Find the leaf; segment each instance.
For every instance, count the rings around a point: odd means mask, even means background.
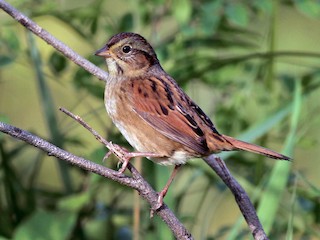
[[[49,66],[53,74],[59,74],[63,72],[66,69],[67,65],[68,62],[67,62],[65,57],[64,57],[60,54],[56,52],[53,52],[50,57],[49,60]]]
[[[248,25],[249,17],[248,10],[244,5],[237,3],[231,3],[233,4],[229,4],[226,8],[226,15],[228,19],[230,22],[240,26],[245,27]]]
[[[16,53],[20,51],[20,42],[17,34],[16,32],[10,29],[6,31],[5,31],[3,35],[3,41],[5,41],[5,43],[10,50]]]
[[[261,0],[257,1],[253,1],[253,6],[254,6],[259,10],[268,14],[271,14],[272,12],[273,7],[272,2],[273,1],[267,0]]]
[[[72,231],[75,223],[76,223],[76,213],[65,212],[53,213],[43,210],[37,210],[31,217],[21,224],[18,227],[13,238],[15,240],[23,240],[27,239],[40,240],[49,240],[64,239],[68,239],[68,237]]]
[[[119,26],[119,30],[125,32],[125,31],[129,31],[133,28],[134,28],[133,22],[134,24],[134,18],[132,14],[133,13],[128,13],[124,15],[120,21]]]
[[[99,82],[97,82],[92,79],[92,75],[85,70],[81,68],[78,70],[77,70],[73,79],[74,86],[80,89],[84,89],[90,93],[92,95],[100,99],[102,98],[104,91],[104,89]]]
[[[192,3],[189,1],[191,0],[177,0],[172,2],[172,12],[175,17],[180,24],[186,24],[189,20],[191,16],[192,10]]]
[[[295,4],[298,9],[299,10],[310,17],[319,18],[320,18],[320,6],[319,1],[309,0],[294,0]]]
[[[215,0],[217,1],[210,2],[206,4],[204,4],[201,8],[203,12],[202,14],[201,21],[201,27],[202,31],[203,31],[209,35],[213,35],[211,34],[216,31],[219,25],[222,15],[221,17],[221,13],[223,10],[223,1],[221,0]]]
[[[76,213],[85,205],[90,201],[90,196],[89,192],[83,192],[85,193],[76,194],[66,197],[60,200],[58,206],[60,210],[65,211],[72,211]]]
[[[96,16],[92,21],[92,22],[90,26],[90,30],[91,34],[95,34],[97,30],[98,26],[98,19]]]
[[[3,56],[0,56],[0,67],[6,66],[7,65],[13,62],[13,58],[10,57],[5,55],[1,55]]]
[[[6,29],[1,33],[0,38],[0,49],[2,50],[0,56],[0,68],[8,65],[14,62],[15,58],[17,54],[20,50],[20,43],[18,38],[16,32],[10,29]]]
[[[0,122],[7,123],[11,122],[10,121],[8,116],[2,113],[0,113]]]

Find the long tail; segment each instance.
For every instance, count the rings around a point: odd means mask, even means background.
[[[256,145],[239,140],[236,139],[229,136],[223,135],[223,138],[227,140],[229,143],[233,145],[235,149],[233,150],[242,150],[251,152],[259,154],[264,155],[270,158],[286,160],[290,160],[292,159],[284,155],[278,153],[269,149]]]

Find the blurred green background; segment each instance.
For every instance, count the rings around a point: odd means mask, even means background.
[[[17,0],[11,3],[56,37],[86,58],[105,69],[103,60],[93,55],[112,35],[124,31],[138,32],[152,43],[163,66],[212,119],[220,132],[265,146],[293,157],[293,162],[277,161],[253,154],[240,152],[221,154],[232,173],[248,193],[256,208],[263,225],[270,239],[320,239],[320,168],[319,164],[320,82],[320,2],[311,0],[261,1],[205,0],[193,1],[189,0],[119,1],[101,0],[81,1]],[[142,200],[138,201],[132,190],[48,156],[40,151],[8,136],[0,133],[0,239],[173,239],[171,232],[157,216],[149,220],[149,206]],[[118,161],[113,157],[102,163],[102,159],[106,151],[86,130],[58,110],[59,105],[79,115],[110,141],[128,146],[108,118],[103,103],[103,92],[104,84],[59,54],[50,46],[30,33],[1,10],[0,12],[0,120],[32,132],[75,154],[116,169]],[[250,234],[232,195],[218,177],[199,158],[183,167],[170,189],[165,201],[186,226],[196,239],[250,239]],[[155,189],[160,191],[173,168],[158,166],[147,160],[142,159],[142,173]]]

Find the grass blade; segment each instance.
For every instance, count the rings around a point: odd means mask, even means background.
[[[59,147],[62,147],[63,143],[63,137],[59,130],[57,121],[55,113],[56,108],[54,104],[50,89],[47,84],[43,70],[41,58],[37,47],[35,43],[34,38],[31,32],[27,32],[27,38],[30,51],[30,57],[33,62],[34,67],[36,74],[40,97],[40,101],[42,105],[43,110],[46,122],[48,128],[50,133],[50,137],[52,142]],[[71,180],[68,169],[68,164],[63,161],[58,161],[58,164],[63,181],[65,192],[68,193],[72,192],[72,187]]]
[[[287,162],[281,161],[277,161],[271,172],[269,181],[261,198],[260,204],[257,212],[263,227],[266,233],[270,233],[272,226],[275,222],[276,213],[279,207],[283,192],[286,186],[288,178],[290,173],[291,165]],[[302,89],[301,82],[295,79],[295,87],[293,107],[293,114],[292,112],[290,131],[287,137],[284,150],[284,154],[292,155],[293,149],[296,141],[295,137],[298,125],[299,118],[301,110],[302,100]]]

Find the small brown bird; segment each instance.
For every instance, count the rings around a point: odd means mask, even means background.
[[[164,165],[175,165],[175,169],[164,189],[159,193],[159,206],[161,206],[165,195],[179,167],[192,157],[203,157],[224,151],[242,150],[264,155],[271,158],[287,160],[291,158],[268,149],[232,138],[219,133],[209,118],[191,98],[177,85],[176,81],[165,72],[161,66],[155,52],[149,43],[140,35],[133,33],[119,33],[112,37],[103,48],[99,50],[94,54],[105,58],[109,72],[105,90],[105,105],[108,113],[114,123],[129,143],[138,151],[155,162]],[[126,169],[122,168],[122,172]]]

